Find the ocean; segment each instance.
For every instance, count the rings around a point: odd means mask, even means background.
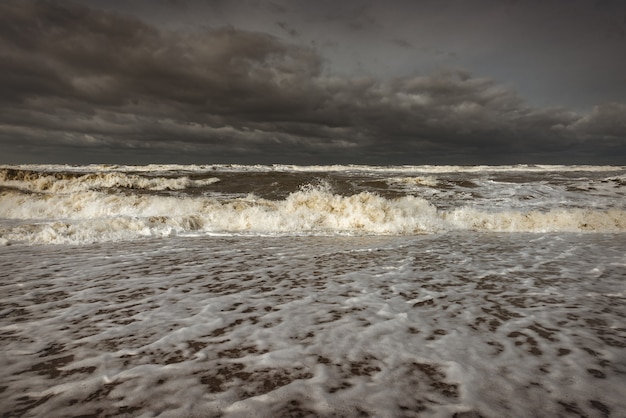
[[[136,416],[149,417],[555,417],[626,417],[626,166],[294,166],[196,165],[115,166],[0,165],[0,414],[4,417]]]

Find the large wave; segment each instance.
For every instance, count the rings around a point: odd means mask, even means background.
[[[91,190],[52,194],[22,192],[6,189],[0,196],[0,217],[14,221],[0,229],[0,241],[6,244],[13,242],[46,243],[84,243],[134,239],[142,237],[195,234],[328,235],[403,235],[437,233],[461,230],[487,232],[626,232],[626,211],[620,209],[600,210],[573,208],[542,211],[502,210],[492,212],[467,206],[446,210],[439,210],[427,200],[416,196],[406,196],[390,199],[368,192],[345,196],[334,194],[326,184],[306,186],[278,201],[264,199],[251,195],[242,198],[222,199],[207,197],[179,197],[150,194],[114,194]]]

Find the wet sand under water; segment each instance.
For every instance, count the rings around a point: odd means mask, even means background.
[[[448,234],[433,236],[393,237],[188,237],[76,246],[0,246],[0,411],[3,416],[65,417],[70,416],[368,416],[515,417],[560,416],[617,417],[626,415],[623,390],[626,385],[626,245],[621,234]]]

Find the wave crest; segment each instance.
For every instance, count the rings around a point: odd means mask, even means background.
[[[547,211],[519,211],[513,210],[490,212],[470,207],[440,210],[423,198],[411,196],[389,199],[367,192],[344,196],[333,193],[327,184],[304,187],[279,201],[266,200],[253,196],[224,200],[206,197],[178,197],[141,194],[130,195],[110,194],[92,190],[65,194],[27,194],[5,190],[0,196],[0,217],[14,220],[14,224],[0,229],[0,242],[61,243],[77,243],[129,240],[145,237],[194,234],[341,235],[405,235],[454,231],[507,232],[626,232],[626,214],[625,210],[558,209]]]
[[[172,178],[164,177],[152,177],[116,172],[90,173],[86,174],[57,172],[47,173],[26,170],[6,169],[0,169],[0,186],[31,192],[48,193],[73,193],[82,191],[121,188],[155,191],[174,190],[183,190],[187,188],[201,187],[209,185],[219,181],[219,179],[214,177],[205,179],[191,179],[186,176]]]

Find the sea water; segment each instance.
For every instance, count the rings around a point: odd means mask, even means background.
[[[527,417],[554,416],[621,417],[626,409],[626,167],[564,166],[441,167],[289,166],[160,166],[0,166],[0,411],[5,416],[162,416],[166,417],[225,416]]]

